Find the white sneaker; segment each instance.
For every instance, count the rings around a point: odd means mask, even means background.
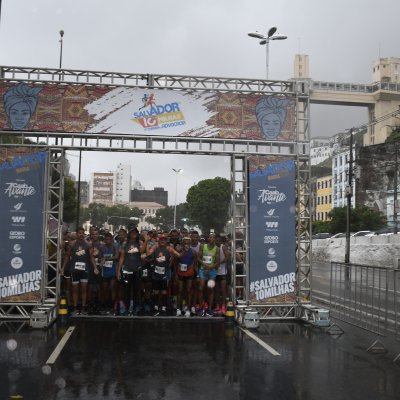
[[[195,306],[192,306],[190,311],[192,315],[196,315],[196,310]]]
[[[184,315],[186,316],[184,317],[190,317],[191,315],[190,311],[188,310],[186,310]]]
[[[176,314],[177,317],[182,316],[182,313],[180,309],[178,308],[177,307]]]

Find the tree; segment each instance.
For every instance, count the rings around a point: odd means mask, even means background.
[[[147,217],[146,221],[155,226],[160,230],[165,231],[170,231],[173,227],[174,216],[175,206],[168,206],[157,210],[155,217]],[[176,227],[179,228],[183,227],[182,219],[187,217],[188,213],[186,203],[182,203],[177,205],[176,210]]]
[[[400,127],[399,126],[392,128],[391,134],[387,137],[386,142],[386,143],[391,142],[400,141]]]
[[[67,223],[75,222],[76,218],[77,196],[77,192],[74,186],[74,182],[69,177],[65,177],[64,182],[64,194],[63,217],[63,221]]]
[[[204,180],[193,186],[189,189],[186,200],[190,219],[197,222],[203,232],[207,232],[211,229],[221,232],[229,219],[229,208],[231,193],[231,187],[230,183],[227,179],[219,177],[215,177],[217,178]]]
[[[385,226],[386,226],[386,217],[380,212],[363,205],[351,209],[350,226],[350,231],[355,232],[362,230],[377,230]],[[336,207],[338,208],[333,208],[329,215],[331,219],[329,227],[329,232],[333,234],[346,231],[347,217],[347,207]]]

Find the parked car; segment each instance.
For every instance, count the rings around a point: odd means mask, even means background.
[[[317,233],[313,235],[312,234],[312,239],[323,239],[330,238],[331,236],[331,234],[329,233]]]
[[[346,237],[346,233],[338,233],[332,236],[331,235],[331,239],[340,238]]]
[[[376,232],[377,235],[384,235],[386,236],[394,234],[394,227],[385,227],[387,228],[383,228],[377,231]]]
[[[371,231],[368,230],[364,231],[359,231],[352,234],[351,237],[366,236],[371,236],[371,234],[373,235],[375,234]]]

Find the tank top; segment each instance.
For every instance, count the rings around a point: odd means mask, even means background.
[[[218,268],[217,275],[225,275],[227,274],[226,261],[225,259],[225,262],[221,263]],[[224,250],[223,249],[223,245],[221,244],[220,248],[219,246],[220,256],[220,260],[224,260],[225,258]]]
[[[132,273],[137,271],[141,265],[140,244],[138,240],[134,242],[127,242],[125,245],[125,253],[123,271]]]
[[[152,275],[152,279],[158,280],[165,279],[169,276],[170,264],[170,254],[166,247],[160,247],[154,250],[154,261]]]
[[[216,256],[218,248],[215,244],[212,249],[209,249],[207,244],[206,244],[203,246],[203,250],[202,261],[208,264],[214,264],[216,261]],[[201,268],[204,269],[204,265],[202,265]]]
[[[194,272],[194,268],[193,266],[195,259],[193,253],[194,250],[190,247],[188,252],[185,256],[178,260],[178,275],[181,276],[193,276]]]
[[[102,270],[102,277],[107,278],[111,278],[116,276],[116,260],[111,259],[115,254],[115,245],[112,244],[109,248],[105,245],[104,244],[102,251],[104,258],[104,262]]]
[[[89,244],[85,241],[75,241],[72,248],[71,257],[71,270],[89,272],[90,260],[89,248]]]

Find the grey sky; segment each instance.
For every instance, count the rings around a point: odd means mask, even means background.
[[[64,29],[63,64],[64,68],[128,72],[258,78],[265,78],[265,47],[259,46],[258,41],[247,36],[247,32],[257,30],[264,33],[272,26],[278,26],[278,32],[287,35],[289,39],[270,43],[270,79],[284,80],[292,77],[294,55],[300,52],[310,56],[311,77],[316,80],[363,83],[371,82],[371,64],[378,57],[399,56],[400,26],[398,22],[400,4],[399,0],[278,0],[168,0],[120,0],[116,1],[92,0],[2,0],[0,31],[0,65],[57,67],[59,62],[59,30]],[[343,129],[366,122],[367,115],[364,109],[341,107],[313,106],[311,110],[311,136],[330,135]],[[192,161],[203,174],[190,173],[192,182],[197,182],[208,174],[228,176],[229,164],[220,158],[205,161],[196,158]],[[117,162],[124,162],[121,155],[104,157],[97,155],[87,155],[89,167],[84,165],[82,177],[87,179],[91,169],[115,169]],[[140,157],[129,155],[128,160],[138,171],[133,173],[146,187],[163,186],[162,182],[145,179],[139,166]],[[153,164],[165,170],[170,167],[183,168],[175,155],[171,160],[157,158]],[[174,194],[175,180],[171,171],[172,177],[164,176],[165,187]],[[71,156],[72,172],[77,175],[76,158]],[[153,157],[147,156],[146,161],[150,161]],[[175,200],[170,195],[170,204]]]

